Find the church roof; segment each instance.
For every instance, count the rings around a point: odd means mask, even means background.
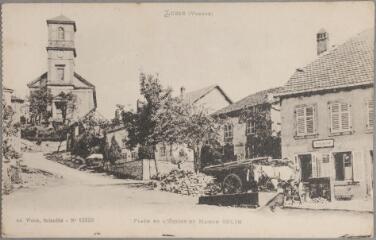
[[[95,88],[95,86],[87,80],[82,77],[82,76],[75,72],[74,71],[74,76],[78,81],[82,83],[80,86],[73,84],[75,83],[71,84],[75,88]],[[39,83],[42,80],[47,79],[47,72],[45,72],[37,78],[29,82],[27,85],[30,88],[38,88],[39,86],[38,82]]]
[[[78,73],[74,72],[74,79],[76,82],[76,84],[72,83],[73,84],[69,84],[69,86],[73,86],[74,89],[93,89],[94,101],[95,106],[97,106],[96,96],[95,85],[94,85],[80,75]],[[47,72],[45,72],[37,78],[29,82],[27,85],[30,88],[39,88],[40,86],[40,81],[45,80],[47,80]]]
[[[35,79],[26,84],[28,85],[27,86],[30,88],[35,88],[40,86],[35,84],[39,83],[41,80],[46,79],[47,79],[47,72],[44,73]]]
[[[49,19],[47,19],[47,24],[53,23],[62,24],[70,24],[74,25],[74,31],[76,31],[76,26],[75,21],[72,20],[63,15],[59,15],[59,16]]]

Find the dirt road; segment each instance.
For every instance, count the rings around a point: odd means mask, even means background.
[[[373,215],[367,213],[289,210],[279,210],[272,212],[265,210],[197,205],[197,198],[139,188],[135,187],[136,181],[131,180],[115,179],[110,176],[79,171],[45,159],[42,153],[24,153],[24,162],[31,167],[45,170],[54,173],[63,177],[60,184],[31,189],[23,189],[3,197],[3,230],[5,236],[30,237],[61,237],[65,236],[86,237],[132,237],[141,236],[158,237],[162,236],[195,237],[215,236],[228,237],[337,237],[345,235],[358,236],[371,234]]]

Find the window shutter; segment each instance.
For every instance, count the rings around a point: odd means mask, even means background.
[[[354,151],[353,153],[352,151],[352,157],[353,175],[353,180],[356,181],[364,181],[365,171],[364,166],[364,162],[362,156],[362,152],[358,151]]]
[[[368,109],[367,118],[367,128],[368,128],[372,129],[374,124],[374,104],[373,100],[369,100],[367,104],[367,111]]]
[[[309,134],[313,134],[314,132],[315,127],[314,126],[314,108],[312,105],[311,107],[307,107],[305,108],[306,120],[306,133]]]
[[[297,136],[301,136],[305,134],[305,108],[303,107],[297,107],[295,113],[296,111],[296,124]]]
[[[350,130],[351,126],[351,121],[350,110],[351,106],[349,104],[345,103],[341,103],[341,110],[340,108],[341,116],[341,130],[346,131],[346,130]]]
[[[317,159],[315,155],[313,154],[311,154],[312,160],[312,177],[314,178],[318,177],[318,168]]]
[[[340,129],[340,118],[339,114],[340,108],[339,103],[334,103],[330,105],[331,119],[331,132],[338,132]]]

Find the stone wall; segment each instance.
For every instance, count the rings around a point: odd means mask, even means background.
[[[144,180],[148,180],[152,178],[157,175],[157,170],[156,170],[158,167],[158,171],[160,175],[168,174],[171,171],[175,169],[179,169],[178,165],[170,162],[171,161],[166,161],[160,160],[155,161],[154,159],[144,159],[143,162],[143,178]],[[194,167],[192,163],[193,162],[185,162],[180,165],[180,170],[194,171]],[[157,164],[157,168],[156,167]]]
[[[132,161],[116,163],[111,166],[111,172],[116,175],[120,177],[129,178],[140,180],[143,180],[143,161],[141,160],[135,160],[137,161]]]

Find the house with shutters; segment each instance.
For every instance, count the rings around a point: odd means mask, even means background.
[[[260,157],[265,157],[280,158],[280,139],[279,137],[281,125],[280,116],[280,104],[279,99],[274,96],[282,90],[282,87],[275,87],[253,93],[238,101],[215,112],[213,115],[225,119],[223,126],[223,135],[221,143],[225,160],[230,160]]]
[[[281,105],[281,118],[282,156],[295,162],[301,181],[307,182],[314,178],[323,178],[330,179],[331,199],[352,198],[372,196],[373,143],[374,107],[374,54],[374,29],[363,31],[342,44],[329,48],[329,33],[322,29],[316,35],[318,57],[306,66],[296,70],[279,94]]]
[[[51,112],[51,121],[61,122],[66,114],[65,120],[75,120],[84,116],[97,107],[95,86],[75,71],[75,59],[77,55],[75,44],[76,23],[72,20],[62,15],[47,20],[48,36],[48,44],[46,48],[48,57],[47,62],[47,71],[42,74],[37,78],[29,82],[27,85],[31,93],[45,87],[52,96],[52,101],[48,105],[47,111]],[[74,107],[71,107],[68,113],[64,113],[64,109],[66,109],[68,104],[67,99],[63,98],[69,93],[73,94],[75,99],[73,103]]]

